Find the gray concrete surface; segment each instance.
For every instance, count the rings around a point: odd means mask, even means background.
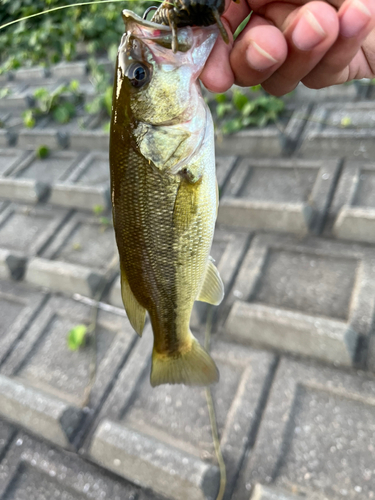
[[[226,500],[367,500],[375,497],[375,339],[374,332],[375,282],[375,169],[373,88],[364,83],[311,92],[300,86],[287,99],[287,110],[280,123],[217,139],[217,174],[221,203],[212,252],[227,291],[223,303],[213,312],[211,350],[220,370],[220,382],[213,387],[220,439],[227,470]],[[149,380],[152,337],[149,323],[141,340],[131,329],[121,304],[118,270],[111,265],[116,251],[109,204],[108,139],[100,116],[88,117],[80,107],[77,118],[64,126],[42,119],[33,130],[25,129],[19,114],[31,104],[32,91],[41,86],[51,88],[78,77],[89,101],[93,95],[85,60],[45,69],[24,69],[0,79],[13,92],[0,102],[0,217],[0,500],[100,500],[214,499],[220,483],[203,389],[174,386],[150,387]],[[76,325],[89,326],[98,290],[106,285],[99,303],[97,339],[89,335],[81,348],[72,352],[67,345],[67,333]],[[197,302],[190,326],[202,343],[209,307]],[[36,159],[35,148],[41,144],[51,146],[51,155],[45,160]]]

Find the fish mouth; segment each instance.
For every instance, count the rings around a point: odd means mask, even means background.
[[[126,32],[131,33],[137,38],[149,40],[159,45],[168,49],[172,49],[173,43],[173,31],[169,26],[153,22],[142,18],[130,10],[126,9],[122,11],[122,16],[125,26]],[[190,50],[194,44],[193,34],[195,30],[201,29],[201,27],[189,27],[179,28],[178,33],[178,52],[186,52]]]

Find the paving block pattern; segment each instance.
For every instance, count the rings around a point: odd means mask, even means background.
[[[212,253],[224,282],[226,294],[222,305],[209,311],[206,304],[195,303],[190,327],[201,342],[208,318],[212,317],[212,354],[220,369],[221,382],[212,388],[228,480],[224,500],[375,500],[374,466],[374,392],[375,352],[374,153],[375,105],[370,81],[314,91],[301,86],[285,98],[286,108],[277,124],[217,138],[216,169],[221,202]],[[0,105],[0,500],[99,499],[121,500],[194,499],[216,500],[220,474],[213,446],[204,389],[175,386],[150,387],[149,378],[153,340],[149,323],[141,340],[132,330],[121,303],[113,228],[110,222],[110,203],[107,119],[100,114],[87,115],[82,103],[73,120],[63,125],[42,117],[31,131],[23,126],[22,111],[33,106],[35,89],[42,86],[53,89],[73,78],[79,80],[85,104],[95,98],[86,59],[49,68],[26,68],[0,77],[1,86],[11,89]],[[89,333],[83,346],[74,352],[67,348],[67,333],[78,324],[90,328],[96,303],[99,307],[97,339]],[[37,159],[35,149],[44,144],[51,150],[46,160]],[[92,377],[95,350],[97,370],[95,382]],[[316,358],[307,364],[295,357]]]
[[[317,105],[310,116],[308,124],[304,131],[302,144],[297,155],[301,157],[326,158],[340,158],[344,157],[355,160],[371,160],[375,153],[374,144],[375,132],[374,128],[375,122],[375,104],[367,101],[353,103],[333,103]]]
[[[97,218],[80,213],[76,213],[69,219],[61,230],[52,238],[49,246],[40,254],[41,258],[33,258],[28,265],[25,277],[26,281],[71,295],[78,293],[91,297],[96,295],[110,277],[112,267],[117,258],[113,228],[109,224],[109,219],[104,222]]]
[[[320,233],[339,171],[339,163],[334,161],[328,162],[303,161],[299,160],[261,160],[243,159],[236,167],[228,181],[221,200],[219,208],[218,222],[232,226],[255,230],[260,229],[267,229],[285,232],[291,232],[303,235],[309,232]]]
[[[55,498],[67,500],[87,500],[91,499],[98,500],[106,499],[117,500],[140,500],[145,497],[140,493],[138,488],[114,477],[110,477],[97,467],[88,463],[76,455],[53,448],[40,441],[32,438],[24,433],[19,433],[13,440],[13,444],[0,465],[0,498],[4,500],[11,499],[20,500],[24,499],[33,500],[51,499]],[[4,424],[0,423],[0,428]]]
[[[35,207],[28,205],[11,204],[0,213],[0,248],[10,251],[16,255],[21,255],[26,257],[30,257],[40,254],[46,247],[56,232],[60,229],[67,219],[68,215],[68,211],[48,206],[42,207]]]
[[[234,497],[238,500],[249,500],[249,490],[257,482],[290,491],[288,498],[294,498],[291,493],[295,493],[297,498],[307,498],[311,500],[327,500],[375,498],[375,481],[373,468],[375,448],[374,438],[375,420],[374,404],[375,388],[374,379],[360,374],[351,374],[327,368],[307,365],[289,360],[282,360],[275,378],[255,446],[241,475]],[[267,498],[284,498],[264,496]]]
[[[46,299],[46,295],[36,290],[32,290],[19,283],[2,280],[0,284],[0,365],[10,353],[18,340],[32,323],[33,320],[37,315]]]
[[[89,422],[97,411],[113,380],[127,358],[137,339],[136,335],[124,319],[124,315],[100,310],[98,317],[97,340],[93,346],[89,333],[86,346],[74,352],[69,349],[67,340],[68,332],[77,325],[89,326],[92,320],[92,315],[90,307],[72,300],[57,296],[51,298],[41,311],[30,328],[26,330],[17,346],[7,358],[0,371],[0,415],[61,446],[68,447],[80,431],[84,433],[84,424]],[[96,360],[97,369],[95,383],[90,386],[93,358],[96,344],[97,349]]]
[[[264,235],[255,237],[246,256],[228,301],[233,304],[225,326],[226,335],[241,341],[270,347],[339,364],[349,365],[354,364],[359,338],[367,338],[371,334],[375,295],[374,256],[371,249],[310,238],[302,242],[287,236]]]
[[[108,153],[96,152],[92,152],[85,156],[69,176],[65,184],[58,183],[52,187],[51,193],[50,202],[54,204],[87,210],[91,210],[97,206],[102,206],[104,209],[109,208],[110,201],[109,192],[109,164]]]
[[[218,487],[218,477],[205,398],[204,389],[178,386],[166,386],[152,389],[149,383],[150,362],[152,346],[151,332],[149,327],[119,377],[114,389],[99,415],[97,428],[89,436],[85,445],[91,458],[102,465],[136,483],[153,489],[169,498],[214,498]],[[219,342],[213,346],[212,354],[218,365],[221,375],[221,383],[213,388],[213,395],[217,405],[217,415],[222,448],[228,469],[227,499],[233,487],[237,469],[243,459],[246,448],[257,421],[257,412],[268,386],[274,363],[274,357],[263,352],[255,352],[243,347]]]
[[[330,224],[327,229],[331,230],[334,236],[344,239],[371,243],[375,242],[374,230],[375,212],[375,196],[374,192],[375,174],[375,163],[363,162],[355,162],[347,161],[344,166],[341,177],[337,187],[330,211]]]
[[[258,129],[257,128],[241,131],[233,135],[219,135],[216,139],[215,144],[217,155],[225,155],[230,154],[243,156],[277,158],[290,155],[296,147],[305,125],[305,121],[309,114],[309,106],[303,104],[287,106],[282,121],[277,125],[271,125]]]

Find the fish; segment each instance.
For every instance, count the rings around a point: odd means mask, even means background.
[[[214,132],[211,114],[202,96],[198,78],[218,35],[217,26],[181,28],[178,33],[178,53],[172,51],[173,36],[170,27],[144,20],[129,10],[122,11],[125,29],[118,51],[115,75],[110,133],[110,168],[113,221],[120,260],[122,298],[129,322],[141,337],[147,311],[154,335],[150,381],[153,387],[166,383],[205,386],[219,381],[219,373],[214,361],[193,335],[188,325],[195,299],[218,306],[224,297],[223,283],[210,255],[218,206],[218,189],[215,173]]]

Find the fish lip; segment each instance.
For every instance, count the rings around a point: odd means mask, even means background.
[[[142,18],[130,10],[124,9],[122,12],[122,17],[124,21],[125,25],[130,21],[131,22],[135,22],[140,25],[150,28],[171,33],[172,33],[172,31],[170,27],[166,25],[159,24]]]

